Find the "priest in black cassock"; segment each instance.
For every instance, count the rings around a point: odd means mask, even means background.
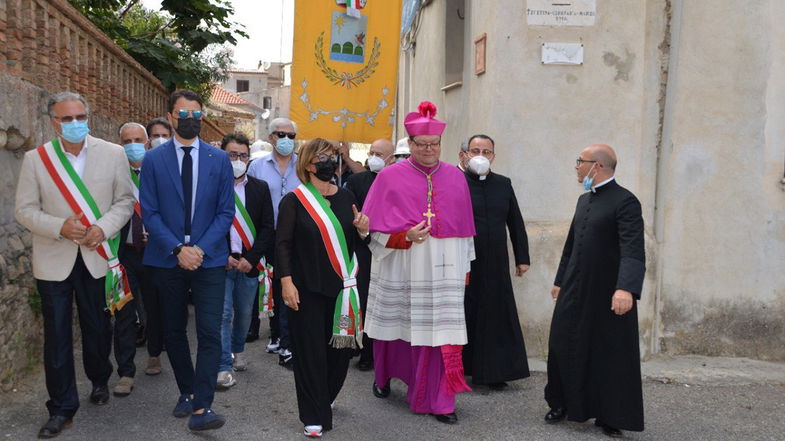
[[[344,183],[344,187],[353,193],[356,199],[358,210],[362,210],[367,194],[379,171],[386,166],[394,162],[394,147],[391,141],[386,139],[378,139],[372,143],[369,149],[368,164],[369,171],[351,174]],[[365,242],[359,241],[355,249],[359,264],[357,279],[362,315],[364,319],[366,309],[370,280],[371,253]],[[363,339],[363,347],[360,351],[360,359],[357,364],[357,368],[362,371],[367,371],[373,369],[373,342],[365,333]]]
[[[577,177],[587,191],[579,198],[552,291],[555,307],[551,325],[548,362],[548,380],[545,390],[545,398],[551,409],[544,419],[549,422],[557,422],[566,417],[571,421],[583,422],[590,418],[609,436],[621,437],[621,429],[641,432],[644,428],[637,309],[636,302],[640,297],[645,272],[644,229],[639,200],[614,180],[616,155],[608,145],[592,145],[582,151],[576,162]]]
[[[460,162],[467,179],[472,202],[476,232],[474,239],[476,258],[472,263],[468,286],[465,291],[465,305],[468,341],[463,350],[464,367],[466,375],[471,375],[473,384],[488,385],[491,389],[498,390],[505,388],[508,382],[530,376],[524,342],[518,316],[510,274],[507,241],[507,230],[509,230],[516,267],[516,274],[519,278],[528,270],[530,262],[527,236],[524,223],[510,179],[490,171],[490,166],[495,156],[493,140],[486,135],[474,135],[461,147]]]

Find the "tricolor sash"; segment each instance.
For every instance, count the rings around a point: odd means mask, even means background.
[[[57,138],[50,143],[39,146],[37,150],[48,173],[72,210],[76,214],[83,214],[80,220],[83,225],[88,228],[96,223],[102,216],[98,206],[84,183],[67,158]],[[105,279],[105,296],[106,306],[112,315],[133,298],[124,268],[120,263],[117,256],[120,240],[119,234],[112,238],[108,238],[97,247],[95,251],[107,261],[109,267]]]
[[[272,292],[272,287],[273,267],[267,263],[263,255],[256,267],[259,272],[258,278],[259,284],[259,318],[272,317],[274,313],[273,308],[274,304]],[[250,250],[256,238],[256,231],[250,216],[247,211],[238,194],[235,191],[234,196],[236,210],[232,225],[240,237],[246,250]]]
[[[354,253],[349,258],[349,251],[344,232],[340,223],[325,199],[315,188],[311,182],[298,186],[293,192],[315,222],[319,230],[332,267],[336,273],[343,281],[343,287],[336,300],[333,324],[333,333],[330,343],[334,348],[362,348],[362,322],[358,296],[356,276],[358,269],[357,259]]]
[[[132,189],[135,200],[134,209],[139,217],[142,216],[140,204],[139,193],[139,185],[140,187],[139,177],[131,167],[130,170],[130,175],[132,183]]]

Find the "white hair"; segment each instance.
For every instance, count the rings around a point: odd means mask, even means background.
[[[135,122],[127,122],[120,126],[120,127],[118,131],[118,136],[122,137],[122,133],[125,128],[135,126],[141,129],[144,133],[146,138],[148,137],[146,129],[142,124]]]
[[[279,117],[272,120],[269,126],[269,131],[272,132],[279,131],[280,127],[291,125],[294,129],[295,134],[297,131],[297,124],[290,119],[286,118]]]
[[[55,116],[53,111],[53,107],[58,103],[68,101],[80,101],[84,105],[86,114],[89,116],[90,112],[89,106],[85,99],[79,94],[74,92],[64,91],[65,92],[60,92],[53,95],[50,98],[47,105],[47,111],[50,118],[54,118]]]

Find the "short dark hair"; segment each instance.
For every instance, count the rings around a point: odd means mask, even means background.
[[[146,125],[146,131],[148,136],[150,138],[153,127],[157,125],[160,125],[166,128],[169,132],[170,136],[174,136],[172,125],[165,119],[160,117],[152,120]]]
[[[192,101],[197,101],[201,109],[203,106],[203,101],[201,97],[193,91],[185,89],[180,89],[173,92],[170,96],[168,102],[168,110],[170,113],[173,112],[176,103],[178,99],[183,98]]]
[[[468,139],[467,144],[467,148],[475,138],[483,139],[486,140],[490,141],[495,150],[495,143],[493,139],[489,136],[484,134],[475,134]]]
[[[231,133],[233,134],[228,134],[224,136],[221,142],[220,146],[222,150],[225,150],[228,143],[233,142],[240,144],[247,145],[250,154],[250,142],[248,138],[245,134],[241,133]]]

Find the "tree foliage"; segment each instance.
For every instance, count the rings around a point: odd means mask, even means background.
[[[237,38],[247,38],[242,26],[230,20],[234,10],[230,3],[224,0],[162,0],[161,11],[154,11],[143,7],[140,0],[68,0],[108,36],[161,81],[167,89],[188,88],[197,92],[205,98],[209,97],[211,83],[225,79],[226,69],[232,65],[232,48],[237,42]]]

